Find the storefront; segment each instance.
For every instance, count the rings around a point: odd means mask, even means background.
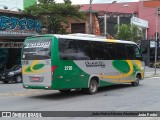
[[[135,17],[132,17],[131,20],[131,24],[135,24],[134,25],[138,26],[138,27],[142,32],[144,36],[144,39],[147,39],[148,38],[147,34],[149,34],[147,32],[149,31],[147,31],[149,27],[148,26],[148,21]]]
[[[20,60],[22,44],[23,44],[24,40],[26,37],[39,34],[39,33],[41,29],[41,25],[40,21],[39,21],[34,18],[30,16],[26,16],[18,12],[9,12],[6,10],[2,10],[4,11],[0,11],[0,71],[5,69],[9,69],[10,68],[16,64],[20,64]]]

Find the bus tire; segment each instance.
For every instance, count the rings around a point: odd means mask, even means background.
[[[91,95],[96,93],[98,89],[98,84],[96,80],[95,79],[91,79],[90,82],[88,90],[88,93],[91,94]]]
[[[136,80],[130,84],[133,86],[138,86],[139,85],[140,75],[136,75]]]
[[[3,81],[3,83],[9,83],[9,81]]]
[[[68,89],[64,90],[58,90],[62,93],[68,93],[72,90],[71,89]]]

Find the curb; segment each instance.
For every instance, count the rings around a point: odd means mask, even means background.
[[[160,75],[153,75],[144,77],[145,78],[149,78],[156,77],[160,77]]]

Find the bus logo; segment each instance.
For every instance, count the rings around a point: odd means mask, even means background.
[[[41,70],[44,66],[44,64],[40,63],[39,64],[39,60],[35,60],[35,62],[34,60],[30,66],[24,66],[23,71],[22,69],[23,74],[31,74],[40,73],[47,72],[45,70]]]

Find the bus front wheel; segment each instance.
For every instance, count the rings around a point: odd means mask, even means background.
[[[96,93],[98,89],[98,84],[96,80],[94,79],[93,78],[90,82],[88,90],[89,94],[91,94],[91,95]]]
[[[130,84],[133,86],[138,86],[139,84],[140,76],[138,75],[137,74],[136,79],[135,81]]]

